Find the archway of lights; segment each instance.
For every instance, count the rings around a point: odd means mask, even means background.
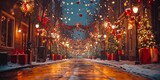
[[[60,19],[61,21],[58,22],[59,29],[61,34],[61,38],[62,37],[60,41],[61,42],[63,46],[65,42],[69,42],[68,52],[69,50],[72,56],[73,55],[81,55],[85,56],[90,55],[88,51],[92,51],[90,50],[94,49],[96,40],[94,40],[91,39],[94,37],[96,39],[97,36],[98,38],[98,33],[99,31],[98,26],[99,28],[99,23],[94,20],[93,15],[97,14],[99,11],[98,7],[99,5],[99,0],[62,0],[61,4],[62,8],[62,15]]]

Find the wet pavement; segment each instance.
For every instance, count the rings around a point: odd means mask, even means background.
[[[64,62],[56,63],[48,65],[41,66],[30,68],[26,68],[18,71],[14,71],[2,73],[0,73],[0,80],[150,80],[144,77],[129,73],[125,72],[121,70],[110,67],[108,67],[105,65],[99,64],[92,62],[87,61],[82,59],[70,59],[72,60],[67,60]]]

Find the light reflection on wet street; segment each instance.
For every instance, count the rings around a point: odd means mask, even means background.
[[[70,59],[72,60],[67,60],[63,62],[51,64],[49,65],[42,66],[31,68],[26,68],[22,70],[17,71],[13,71],[0,74],[0,80],[149,80],[149,79],[139,76],[128,73],[114,68],[108,67],[104,65],[91,62],[87,61],[88,60],[78,59]]]

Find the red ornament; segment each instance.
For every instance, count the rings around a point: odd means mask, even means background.
[[[49,18],[45,17],[44,16],[42,23],[45,27],[49,21]]]
[[[39,31],[39,34],[42,34],[42,31]]]
[[[109,20],[110,19],[106,18],[106,21],[109,22]]]
[[[77,4],[80,4],[80,1],[77,1]]]
[[[117,37],[119,38],[117,39],[121,39],[121,35],[119,33]]]
[[[153,0],[148,0],[148,4],[149,6],[153,4]]]
[[[49,30],[48,26],[46,29],[47,30]]]
[[[56,30],[54,29],[51,31],[54,33],[56,33]]]
[[[131,16],[132,12],[131,8],[127,8],[126,7],[125,12],[127,16]]]
[[[80,17],[82,17],[82,14],[79,14]]]
[[[130,18],[131,21],[134,21],[134,18],[136,17],[132,16]]]
[[[42,20],[43,27],[44,26],[46,26],[49,21],[49,18],[47,17],[43,17],[43,19],[39,16],[38,15],[38,19],[41,23],[41,18]]]
[[[139,3],[141,3],[142,0],[135,0]]]
[[[112,33],[115,37],[116,34],[116,32],[115,28],[112,32]]]
[[[143,41],[146,42],[147,42],[147,39],[145,37]]]

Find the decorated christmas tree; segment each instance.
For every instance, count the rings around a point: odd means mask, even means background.
[[[51,52],[53,53],[57,53],[57,44],[58,43],[54,42],[52,47],[51,48]]]
[[[152,27],[150,24],[150,22],[149,18],[147,14],[147,9],[145,9],[145,11],[144,18],[143,16],[139,23],[138,36],[138,42],[139,48],[143,48],[156,46],[155,45],[155,41],[153,32]]]
[[[116,41],[115,36],[111,33],[109,34],[108,43],[108,50],[107,48],[108,53],[115,53],[118,47],[117,48],[118,45]]]

